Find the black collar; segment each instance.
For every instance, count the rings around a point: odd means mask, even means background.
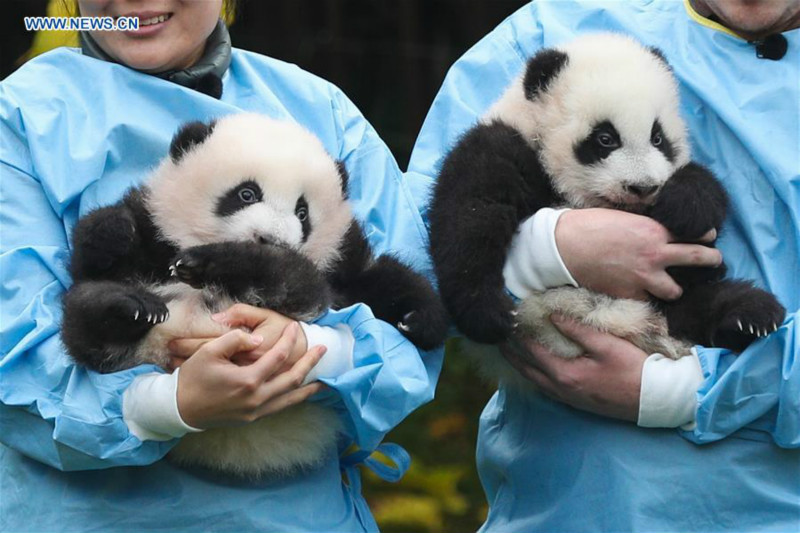
[[[231,40],[226,25],[220,20],[206,42],[206,47],[202,57],[192,66],[184,70],[155,73],[153,75],[160,78],[168,80],[182,86],[193,89],[213,97],[219,99],[222,93],[222,77],[229,67],[231,60]],[[110,62],[116,62],[96,42],[88,32],[80,32],[80,42],[83,55]]]

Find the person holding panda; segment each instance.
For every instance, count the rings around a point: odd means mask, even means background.
[[[676,361],[645,352],[625,340],[554,315],[555,327],[583,349],[583,356],[564,360],[530,339],[517,339],[529,352],[524,359],[508,349],[505,354],[516,370],[543,394],[502,386],[481,415],[477,454],[478,470],[491,508],[482,531],[796,531],[800,525],[800,337],[797,333],[800,303],[800,164],[798,160],[800,101],[800,5],[790,0],[763,2],[715,0],[600,2],[538,0],[518,10],[452,66],[420,132],[406,175],[416,190],[432,190],[444,158],[478,120],[503,106],[498,101],[535,53],[567,43],[587,32],[623,33],[659,50],[680,83],[681,113],[686,121],[694,160],[708,167],[725,186],[732,206],[721,231],[703,235],[702,242],[716,241],[732,277],[748,278],[775,294],[787,312],[786,321],[741,352],[700,346]],[[600,208],[559,211],[544,208],[521,224],[502,268],[507,291],[517,296],[563,285],[583,286],[616,297],[675,300],[682,289],[666,272],[669,267],[690,265],[713,267],[722,260],[714,249],[672,241],[672,235],[652,219],[631,213]],[[509,124],[524,122],[524,109],[517,112],[505,118]],[[434,219],[430,206],[422,212],[428,222]]]
[[[130,187],[140,184],[169,150],[171,138],[182,124],[247,111],[295,121],[318,136],[330,156],[342,161],[349,176],[349,197],[375,253],[390,251],[419,268],[426,268],[425,229],[402,176],[388,149],[352,103],[334,86],[289,64],[232,48],[226,27],[220,18],[223,0],[79,0],[83,16],[139,16],[138,31],[83,33],[81,50],[58,49],[32,60],[0,84],[0,168],[3,184],[1,263],[3,292],[0,373],[0,467],[4,481],[0,507],[0,531],[125,531],[201,529],[211,531],[373,531],[378,529],[362,496],[356,467],[409,412],[430,399],[441,365],[441,351],[421,352],[391,325],[379,321],[364,304],[330,312],[314,325],[300,325],[270,310],[237,305],[216,318],[229,325],[249,327],[253,334],[233,331],[215,339],[189,339],[174,342],[174,374],[147,365],[104,375],[90,371],[69,360],[59,339],[60,299],[68,285],[69,236],[79,217],[97,207],[115,203]],[[178,468],[163,458],[183,434],[212,427],[238,425],[305,401],[326,402],[339,414],[346,436],[339,448],[355,443],[361,450],[348,456],[334,449],[319,467],[281,476],[250,480],[232,478],[209,470]],[[384,476],[394,477],[407,466],[407,454],[388,445],[381,449],[397,462],[398,472],[381,466]],[[299,385],[312,372],[326,383]]]

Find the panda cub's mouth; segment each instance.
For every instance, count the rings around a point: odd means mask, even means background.
[[[652,204],[656,196],[643,200],[640,198],[620,198],[612,199],[606,196],[601,195],[597,197],[602,205],[596,207],[604,207],[636,214],[644,214]]]

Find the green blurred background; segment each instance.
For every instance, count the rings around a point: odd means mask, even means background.
[[[230,30],[235,46],[289,61],[338,85],[353,100],[378,131],[393,152],[401,168],[405,168],[416,137],[428,109],[450,65],[473,44],[526,2],[521,0],[244,0]],[[493,391],[476,377],[454,343],[450,343],[435,401],[417,411],[386,438],[405,447],[413,457],[412,468],[399,483],[390,484],[364,472],[364,491],[383,532],[475,531],[488,511],[474,463],[478,416]],[[10,74],[27,58],[52,47],[77,43],[74,35],[53,32],[37,36],[24,30],[23,16],[61,15],[69,0],[4,0],[0,26],[0,79]]]

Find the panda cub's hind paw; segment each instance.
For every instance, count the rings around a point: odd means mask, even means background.
[[[122,336],[126,336],[126,333],[136,335],[148,330],[158,324],[165,322],[169,317],[169,312],[165,303],[158,296],[143,292],[141,293],[131,293],[120,298],[116,298],[108,304],[106,318],[108,326],[116,330]]]
[[[433,349],[443,344],[447,330],[447,319],[443,308],[439,309],[419,310],[411,311],[405,314],[402,319],[396,325],[397,329],[403,333],[414,345],[424,350]]]
[[[728,311],[720,321],[711,338],[712,346],[727,348],[737,352],[741,352],[757,339],[764,337],[776,331],[785,318],[785,310],[773,295],[760,290],[750,295],[748,300]]]

